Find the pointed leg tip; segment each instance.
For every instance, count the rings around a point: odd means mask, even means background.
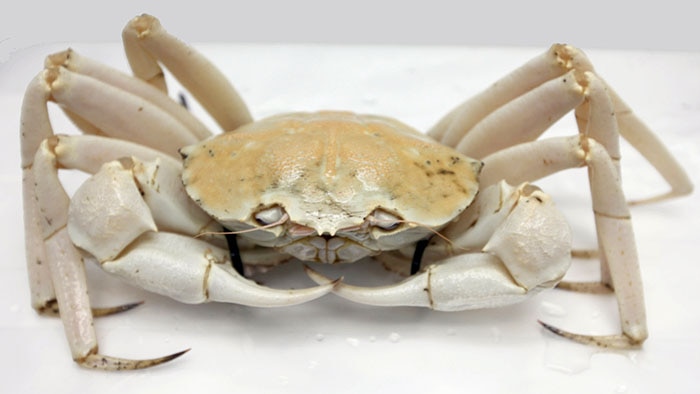
[[[192,349],[188,348],[183,350],[161,358],[162,361],[157,364],[152,365],[156,365],[171,361],[187,353]]]
[[[645,339],[636,340],[625,334],[609,335],[586,335],[573,333],[559,328],[539,320],[536,321],[550,332],[567,339],[586,345],[596,346],[601,348],[622,349],[631,349],[640,347]]]
[[[561,330],[556,327],[549,324],[543,321],[538,319],[537,322],[546,329],[551,332],[557,335],[564,336],[565,332]]]
[[[92,308],[93,317],[103,317],[128,311],[137,307],[143,304],[143,301],[135,302],[112,307],[100,308]],[[35,306],[35,308],[39,314],[55,317],[60,317],[60,311],[58,306],[58,302],[54,299],[46,302],[43,305]]]
[[[136,302],[125,304],[113,307],[103,308],[92,308],[93,317],[102,317],[120,313],[128,311],[141,305],[145,302],[143,301]]]
[[[142,360],[135,360],[120,358],[97,354],[91,354],[81,360],[76,360],[80,365],[85,368],[109,371],[134,370],[148,368],[163,364],[179,357],[190,351],[192,349],[185,349],[185,350],[161,357],[157,358]]]

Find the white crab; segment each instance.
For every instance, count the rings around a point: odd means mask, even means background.
[[[23,106],[21,133],[27,259],[34,307],[41,312],[60,311],[74,360],[84,366],[104,369],[143,368],[171,360],[184,352],[150,360],[126,360],[98,354],[92,316],[128,310],[132,305],[107,309],[90,309],[82,258],[96,260],[102,268],[148,290],[188,303],[219,301],[255,306],[283,306],[305,302],[332,292],[353,301],[376,305],[411,305],[443,310],[459,310],[507,305],[558,284],[571,263],[570,229],[548,196],[528,182],[568,168],[588,166],[601,258],[601,283],[563,283],[559,286],[581,291],[615,290],[620,310],[621,333],[602,337],[574,334],[543,324],[550,331],[581,342],[622,348],[642,344],[647,334],[641,281],[628,207],[620,185],[618,139],[623,136],[644,155],[669,183],[671,191],[651,201],[689,193],[692,183],[668,151],[594,72],[586,57],[574,47],[557,45],[446,115],[426,136],[392,119],[342,112],[292,113],[253,122],[243,102],[221,73],[192,49],[165,32],[155,18],[144,14],[130,21],[123,33],[126,52],[136,79],[68,51],[48,56],[45,68],[28,87]],[[243,276],[243,265],[274,265],[290,258],[336,264],[374,256],[392,269],[412,273],[408,279],[389,287],[363,288],[329,279],[308,267],[307,273],[319,285],[308,289],[280,290],[261,286]],[[215,137],[184,108],[167,97],[161,61],[228,132]],[[54,100],[87,136],[53,135],[46,104]],[[575,108],[580,133],[566,138],[537,139],[554,121]],[[93,175],[69,198],[56,175],[61,168],[79,169]]]

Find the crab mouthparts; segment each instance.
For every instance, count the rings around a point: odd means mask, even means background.
[[[331,264],[338,263],[347,263],[356,261],[362,258],[377,253],[351,240],[342,237],[322,235],[303,238],[281,248],[282,251],[304,261],[318,262]]]

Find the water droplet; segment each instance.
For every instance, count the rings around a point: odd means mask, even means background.
[[[397,343],[400,341],[401,337],[398,333],[394,332],[393,332],[388,336],[389,340],[393,343]]]
[[[312,370],[319,366],[319,362],[315,360],[310,360],[308,364],[308,369]]]
[[[567,315],[566,310],[561,306],[557,304],[546,301],[542,301],[540,305],[542,312],[550,316],[555,317],[563,317]]]
[[[359,346],[360,342],[359,338],[349,337],[345,339],[347,340],[346,341],[350,346],[355,347],[355,348]]]
[[[370,342],[372,343],[376,342],[376,337],[374,336],[370,336],[369,339]]]
[[[19,305],[15,304],[14,304],[10,306],[10,312],[15,313],[19,311],[20,309]]]
[[[622,384],[620,385],[619,385],[615,388],[614,393],[619,394],[623,394],[628,392],[628,388],[626,385]]]
[[[318,342],[322,342],[325,338],[325,336],[323,334],[319,333],[317,335],[316,333],[315,340]]]
[[[285,386],[289,384],[289,377],[285,375],[279,375],[277,378],[279,384]]]
[[[446,334],[449,336],[455,336],[457,332],[456,331],[455,329],[451,328],[450,328],[446,330]]]

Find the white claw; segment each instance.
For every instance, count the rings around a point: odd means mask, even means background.
[[[307,302],[321,297],[332,291],[339,281],[329,280],[315,287],[300,289],[275,289],[259,285],[252,281],[241,276],[237,272],[224,269],[220,266],[212,266],[209,276],[208,287],[208,296],[211,301],[227,302],[257,307],[270,307],[291,306]]]
[[[187,303],[202,303],[210,301],[226,302],[258,307],[290,306],[310,301],[331,292],[336,282],[329,282],[317,287],[291,290],[274,289],[259,285],[237,273],[232,267],[228,258],[228,251],[216,247],[200,240],[176,234],[160,232],[150,232],[142,235],[125,254],[116,259],[102,263],[103,269],[145,289]]]
[[[483,253],[475,253],[455,256],[444,260],[442,264],[429,266],[426,270],[393,285],[374,287],[360,287],[337,282],[332,292],[343,298],[359,303],[377,306],[419,306],[444,311],[453,311],[494,307],[509,305],[538,292],[540,288],[533,289],[529,292],[515,283],[502,262],[495,256]],[[317,283],[327,283],[331,280],[307,267],[306,272]]]

